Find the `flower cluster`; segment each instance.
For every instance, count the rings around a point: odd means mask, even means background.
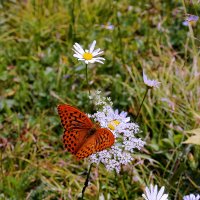
[[[121,165],[125,165],[132,161],[133,157],[134,149],[140,149],[144,146],[145,142],[140,139],[134,136],[139,132],[139,126],[131,121],[130,123],[130,118],[128,117],[126,112],[121,112],[121,113],[117,110],[113,110],[112,105],[110,98],[102,98],[100,95],[100,90],[96,94],[91,96],[90,99],[92,99],[97,106],[101,105],[103,110],[97,112],[90,116],[93,120],[99,123],[101,127],[108,128],[113,134],[115,138],[115,142],[113,146],[109,149],[104,150],[90,156],[90,161],[93,163],[103,163],[108,170],[112,170],[115,169],[118,173],[121,169]]]
[[[110,97],[102,97],[101,95],[101,91],[97,90],[97,91],[89,96],[89,99],[93,101],[96,107],[97,106],[98,108],[102,108],[102,106],[106,106],[108,105],[112,106],[113,103],[112,102]]]

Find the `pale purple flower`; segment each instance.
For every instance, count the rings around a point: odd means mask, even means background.
[[[185,26],[189,26],[189,22],[190,23],[192,24],[197,22],[199,18],[198,16],[194,15],[188,15],[185,20],[182,24]]]
[[[115,26],[114,28],[114,24],[113,26],[109,21],[108,23],[104,25],[104,24],[100,26],[103,28],[109,30],[114,30]]]
[[[158,88],[160,84],[161,83],[156,80],[152,80],[148,79],[147,75],[145,73],[143,69],[143,80],[146,85],[151,88]]]
[[[101,97],[99,91],[91,98],[97,106],[103,105],[101,111],[98,111],[92,115],[90,115],[90,118],[99,123],[100,123],[101,127],[108,128],[113,134],[115,138],[115,143],[111,148],[98,152],[90,156],[90,161],[93,163],[103,163],[108,170],[112,170],[115,169],[118,173],[120,170],[122,165],[126,165],[134,159],[132,154],[133,154],[135,149],[139,150],[144,146],[145,142],[140,139],[142,138],[136,138],[135,136],[139,131],[139,127],[136,123],[130,122],[130,118],[128,117],[126,112],[120,112],[117,110],[113,110],[112,105],[110,98]]]
[[[164,192],[165,187],[163,185],[159,191],[158,192],[158,187],[159,186],[155,185],[156,186],[150,185],[150,188],[146,187],[145,190],[145,194],[142,194],[142,197],[146,200],[168,200],[168,194],[163,194]]]
[[[183,200],[200,200],[200,195],[199,194],[195,196],[194,194],[190,194],[190,195],[185,196],[184,195]]]
[[[74,49],[71,49],[76,53],[73,56],[77,58],[79,59],[77,60],[83,61],[87,64],[90,63],[94,63],[96,62],[104,64],[103,61],[106,60],[102,57],[98,57],[104,52],[99,48],[95,50],[94,50],[96,43],[95,39],[91,45],[90,44],[89,50],[84,50],[80,44],[76,43],[73,45]]]

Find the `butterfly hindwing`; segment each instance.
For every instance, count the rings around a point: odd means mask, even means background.
[[[114,143],[115,139],[113,133],[109,130],[105,128],[99,128],[95,134],[96,134],[96,138],[95,136],[96,142],[96,148],[95,150],[96,152],[101,151],[112,146]]]
[[[89,139],[85,141],[84,145],[81,146],[81,147],[75,155],[77,158],[78,159],[82,159],[87,157],[94,153],[95,153],[95,141],[94,136],[90,136],[90,138],[87,138]]]
[[[65,130],[64,134],[63,135],[63,142],[66,149],[73,154],[76,154],[77,150],[78,151],[82,144],[82,141],[84,141],[88,131],[85,129],[83,130]]]
[[[115,140],[114,136],[112,132],[105,128],[98,128],[95,133],[86,139],[85,143],[81,147],[76,154],[75,154],[78,159],[82,159],[91,155],[92,154],[110,147],[114,144],[114,140]]]

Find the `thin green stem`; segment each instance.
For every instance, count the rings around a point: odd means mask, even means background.
[[[89,92],[89,96],[90,94],[90,88],[88,78],[88,64],[86,64],[86,79],[87,85]]]
[[[1,163],[2,163],[1,166],[1,179],[2,181],[4,176],[3,171],[3,150],[4,149],[0,150],[1,154],[0,153],[1,157],[0,155]]]
[[[117,28],[117,36],[119,39],[119,43],[121,58],[123,66],[125,65],[125,62],[123,50],[124,46],[122,40],[121,28],[119,27],[121,27],[120,22],[119,16],[118,15],[118,11],[117,4],[116,2],[115,10],[116,14],[115,12],[116,16]]]
[[[141,103],[137,114],[135,118],[135,121],[137,121],[137,119],[140,113],[141,109],[142,106],[148,92],[149,89],[151,89],[147,86],[145,94]]]
[[[194,75],[197,75],[198,71],[198,56],[197,49],[195,43],[195,39],[193,29],[191,24],[189,23],[188,22],[189,31],[192,44],[193,60],[193,67],[192,69],[194,73]],[[185,14],[186,15],[188,14],[187,11],[186,7],[185,2],[186,1],[182,0],[182,2]]]
[[[81,199],[84,199],[84,194],[86,189],[88,185],[90,173],[93,165],[93,163],[91,163],[87,174],[87,178],[86,178],[84,186],[82,190],[82,195]]]

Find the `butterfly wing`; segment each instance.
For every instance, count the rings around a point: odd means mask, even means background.
[[[96,133],[96,152],[101,151],[112,146],[113,145],[115,140],[114,136],[112,132],[106,128],[99,128]]]
[[[98,128],[94,134],[87,138],[87,139],[83,145],[81,147],[76,154],[75,154],[78,159],[82,159],[87,157],[94,153],[98,152],[110,147],[114,144],[115,139],[113,133],[107,129],[105,128]]]
[[[67,105],[63,104],[65,105],[60,105],[57,107],[60,118],[63,126],[65,130],[63,137],[63,139],[64,145],[67,150],[73,154],[77,154],[76,153],[82,145],[86,139],[89,131],[93,125],[92,121],[88,118],[86,114],[85,114],[79,110],[69,105]]]

